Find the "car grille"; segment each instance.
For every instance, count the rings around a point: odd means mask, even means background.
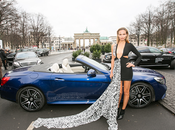
[[[36,65],[38,63],[34,62],[24,62],[26,63],[21,63],[21,66],[25,66]]]

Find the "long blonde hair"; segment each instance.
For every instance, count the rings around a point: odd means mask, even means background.
[[[127,29],[123,27],[121,29],[120,27],[117,31],[117,44],[118,44],[120,40],[119,39],[118,35],[120,30],[125,30],[127,35],[126,39],[125,40],[128,44],[129,42],[129,34]]]

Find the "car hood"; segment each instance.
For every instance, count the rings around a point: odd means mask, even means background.
[[[17,59],[13,61],[21,63],[28,62],[36,62],[41,59],[37,58],[29,58],[27,59]]]

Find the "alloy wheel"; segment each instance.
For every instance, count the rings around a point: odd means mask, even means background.
[[[27,88],[23,88],[19,93],[19,103],[22,108],[28,111],[36,111],[40,109],[44,106],[45,102],[45,101],[44,97],[42,93],[39,89],[32,87],[25,87]]]
[[[152,94],[151,89],[149,85],[144,83],[137,83],[133,85],[132,84],[130,91],[130,95],[129,104],[131,107],[140,108],[144,107],[151,103],[152,99]]]

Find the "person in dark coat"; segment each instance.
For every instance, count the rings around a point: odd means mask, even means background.
[[[2,71],[1,69],[2,65],[2,61],[0,57],[0,79],[2,79]]]
[[[2,72],[2,68],[1,70],[2,65],[2,61],[0,57],[0,83],[1,85],[2,76],[3,78]]]
[[[7,70],[6,63],[5,64],[6,57],[5,53],[3,49],[0,49],[0,57],[2,61],[3,65],[5,69],[6,70]]]

